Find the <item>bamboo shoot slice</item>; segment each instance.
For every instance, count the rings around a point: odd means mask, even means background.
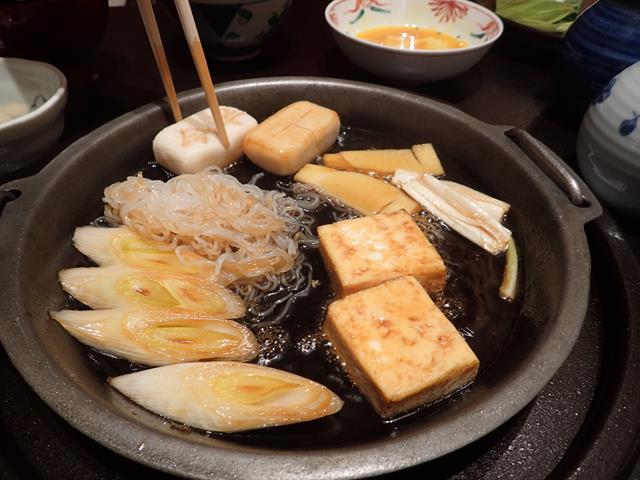
[[[165,308],[174,308],[205,313],[223,318],[236,318],[244,316],[245,308],[241,298],[222,286],[197,276],[138,270],[134,268],[115,266],[92,268],[75,268],[59,271],[59,279],[65,291],[84,304],[95,309],[113,308],[123,306],[129,306]]]
[[[435,176],[439,176],[445,173],[440,160],[432,144],[427,143],[423,144],[413,145],[411,149],[422,169],[419,173],[428,173]]]
[[[399,169],[435,175],[440,175],[444,174],[441,164],[431,144],[414,145],[411,149],[388,149],[344,151],[337,153],[323,155],[323,162],[326,167],[363,173],[372,173],[379,176],[389,176]],[[415,154],[416,150],[421,158]]]
[[[325,154],[323,157],[323,162],[326,167],[364,173],[373,173],[383,176],[392,175],[396,169],[402,169],[422,172],[421,166],[416,159],[410,149],[379,149],[377,150],[363,150],[343,151],[338,154]]]
[[[404,209],[410,213],[417,211],[419,207],[417,203],[396,187],[386,182],[361,173],[341,171],[313,164],[306,164],[294,177],[295,181],[311,184],[325,194],[336,199],[366,215],[378,213],[395,211]]]
[[[158,414],[204,430],[222,432],[235,432],[283,425],[313,420],[338,412],[343,404],[342,400],[324,386],[294,374],[259,365],[225,362],[189,363],[151,369],[108,379],[111,385],[133,401]]]
[[[250,330],[237,322],[197,313],[157,309],[137,310],[125,308],[76,311],[68,310],[50,312],[50,316],[61,324],[67,332],[83,343],[100,350],[126,359],[133,362],[153,366],[210,359],[223,359],[245,361],[253,360],[258,354],[258,344]]]

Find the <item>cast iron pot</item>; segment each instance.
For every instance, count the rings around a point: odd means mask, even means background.
[[[135,172],[149,158],[152,138],[169,121],[167,106],[151,104],[110,122],[69,147],[36,176],[3,185],[5,206],[0,222],[2,289],[0,296],[0,338],[11,360],[34,390],[70,424],[113,451],[157,469],[192,478],[350,478],[385,473],[422,463],[458,449],[497,428],[531,401],[561,365],[577,338],[586,312],[590,275],[590,258],[583,225],[602,213],[596,199],[564,163],[523,130],[487,125],[450,107],[405,92],[367,84],[318,78],[274,78],[226,83],[217,88],[221,103],[244,109],[260,120],[294,100],[307,99],[337,110],[343,123],[403,139],[408,144],[431,140],[447,160],[446,166],[479,188],[512,204],[510,222],[519,243],[524,274],[520,312],[507,336],[496,342],[495,355],[469,390],[433,414],[388,434],[350,444],[317,447],[279,448],[243,444],[224,438],[182,432],[113,391],[88,363],[86,350],[47,315],[48,310],[62,308],[67,300],[57,281],[57,272],[72,265],[77,256],[70,242],[74,227],[86,224],[100,214],[102,188]],[[201,91],[191,91],[180,96],[183,113],[188,114],[206,107]]]

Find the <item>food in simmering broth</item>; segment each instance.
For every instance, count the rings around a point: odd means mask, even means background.
[[[128,267],[109,266],[96,268],[77,268],[62,270],[59,274],[60,283],[67,292],[84,304],[95,309],[113,308],[123,306],[168,308],[198,312],[222,318],[239,318],[245,314],[245,307],[241,298],[230,290],[201,277],[176,273],[139,270]]]
[[[511,301],[515,299],[517,291],[518,276],[519,272],[518,264],[519,262],[518,257],[518,253],[515,241],[512,236],[509,241],[509,245],[506,251],[506,263],[502,281],[500,287],[499,291],[501,298]]]
[[[503,213],[507,207],[505,203],[477,192],[470,194],[467,189],[462,189],[458,186],[452,186],[428,174],[417,174],[413,172],[398,170],[394,175],[392,182],[400,187],[414,199],[456,231],[470,240],[477,245],[495,255],[503,252],[507,249],[512,232],[501,224]],[[486,204],[492,204],[489,209],[482,208]],[[498,212],[496,217],[496,208]]]
[[[151,308],[146,310],[126,308],[76,311],[66,310],[51,312],[51,316],[63,326],[66,331],[83,343],[104,352],[144,365],[155,366],[202,360],[221,359],[241,361],[251,361],[257,356],[259,347],[253,333],[240,323],[196,312],[188,312],[177,310]]]
[[[211,276],[215,270],[216,264],[189,250],[175,250],[163,242],[144,238],[126,227],[112,228],[106,228],[91,226],[77,227],[73,236],[73,243],[76,248],[99,266],[126,266],[146,270],[195,275],[205,277]]]
[[[440,255],[405,210],[391,213],[384,213],[352,219],[318,227],[318,234],[320,241],[320,250],[337,296],[342,297],[396,278],[409,275],[414,276],[427,291],[438,292],[445,286],[446,268]]]
[[[366,215],[382,212],[391,212],[401,210],[405,210],[412,214],[419,210],[419,204],[399,189],[387,182],[362,173],[342,171],[313,164],[307,164],[298,171],[294,177],[294,181],[310,184],[319,191]]]
[[[453,325],[436,306],[420,284],[411,276],[405,276],[360,291],[330,304],[323,328],[342,361],[350,377],[373,405],[378,414],[384,418],[390,418],[444,397],[471,382],[478,372],[479,360]]]
[[[411,149],[389,149],[342,151],[337,153],[323,154],[323,166],[340,170],[346,170],[364,173],[372,173],[378,176],[387,176],[392,175],[398,169],[413,171],[421,173],[429,173],[433,175],[443,175],[444,171],[437,155],[431,144],[414,145]]]
[[[498,199],[489,196],[456,182],[444,180],[442,181],[450,188],[465,196],[474,202],[485,212],[497,221],[501,223],[510,208],[509,204]]]
[[[348,150],[324,157],[349,172],[311,163],[300,152],[315,151],[311,160],[319,161],[335,128],[330,110],[300,101],[259,125],[285,132],[294,124],[291,135],[273,135],[265,155],[264,168],[279,175],[295,166],[293,178],[272,179],[268,190],[257,186],[262,174],[253,167],[243,183],[229,173],[239,171],[235,165],[224,171],[214,167],[157,181],[139,174],[105,188],[105,222],[113,228],[78,227],[73,244],[102,267],[66,270],[59,275],[67,291],[89,306],[106,310],[51,312],[54,317],[79,340],[95,348],[148,366],[213,359],[254,360],[264,366],[222,361],[166,367],[110,378],[112,385],[138,403],[159,414],[209,431],[232,432],[305,421],[336,413],[343,402],[328,389],[302,377],[283,379],[289,373],[263,367],[279,356],[262,352],[285,347],[301,328],[307,336],[294,340],[303,355],[324,348],[329,358],[337,354],[349,376],[382,417],[388,418],[442,398],[474,380],[479,361],[446,317],[461,307],[447,298],[445,262],[452,261],[444,242],[436,242],[440,252],[426,238],[432,219],[417,202],[389,181],[390,174],[421,176],[423,170],[443,175],[442,164],[430,143],[403,149],[372,153],[362,150]],[[399,357],[422,364],[415,379],[404,383],[398,397],[376,384],[380,381],[360,361],[344,319],[357,317],[358,332],[374,331],[382,337],[367,345],[382,349],[378,359]],[[337,295],[343,298],[331,304],[324,329],[334,345],[322,341],[322,321],[306,327],[307,313],[298,310],[292,324],[289,312],[319,286],[318,269],[328,272]],[[442,197],[446,203],[457,195],[486,207],[486,214],[499,223],[509,206],[457,183],[440,182],[456,195]],[[222,416],[200,403],[204,391],[216,397],[214,403],[230,414]],[[356,307],[356,317],[349,313],[361,292],[376,319],[367,317],[367,308]],[[400,362],[389,361],[387,376],[402,377]],[[250,132],[245,141],[248,150],[260,151],[261,141],[252,141]],[[185,390],[174,405],[166,392],[177,388]],[[297,370],[304,358],[279,365],[286,370]],[[325,308],[331,296],[312,301],[314,310]],[[422,340],[407,335],[393,336],[407,327],[418,333]],[[396,340],[418,345],[403,352],[397,349]],[[412,173],[397,169],[409,160],[418,167]],[[312,264],[310,255],[316,255],[320,246],[325,262]],[[332,217],[315,218],[319,209],[330,210]],[[246,314],[236,322],[215,317],[237,317],[243,310]],[[127,329],[139,332],[123,342]],[[272,418],[269,408],[282,407]],[[341,365],[333,378],[345,375]],[[164,380],[159,387],[149,382]],[[510,286],[518,282],[510,275]],[[271,155],[279,149],[284,156]]]
[[[221,106],[221,111],[230,145],[227,149],[219,139],[211,111],[207,108],[165,128],[156,135],[153,142],[153,151],[157,162],[167,169],[177,174],[190,173],[196,173],[210,166],[225,168],[240,158],[242,154],[242,143],[248,132],[255,128],[257,121],[247,113],[232,107]]]
[[[241,183],[235,178],[211,167],[196,174],[184,174],[173,178],[166,182],[146,179],[141,176],[129,177],[126,181],[113,184],[105,189],[105,216],[112,225],[124,225],[147,239],[166,242],[169,249],[175,248],[178,257],[184,252],[190,254],[195,253],[213,262],[216,281],[225,285],[233,283],[257,283],[265,279],[274,279],[278,274],[288,271],[294,266],[298,251],[296,236],[300,228],[296,218],[304,215],[302,209],[282,192],[265,191],[254,185]]]
[[[307,101],[293,103],[277,112],[265,120],[256,128],[248,134],[243,143],[244,152],[249,159],[258,166],[267,171],[279,175],[291,175],[298,171],[303,165],[312,161],[333,145],[338,135],[340,127],[340,120],[338,114],[332,110]]]
[[[432,143],[415,144],[411,148],[412,152],[418,161],[424,168],[424,172],[436,176],[444,175],[445,173],[440,160]]]
[[[150,369],[109,379],[110,384],[125,395],[146,408],[156,413],[205,430],[223,432],[233,432],[284,425],[312,420],[336,413],[343,405],[342,400],[322,385],[291,373],[259,365],[230,362],[208,362],[204,363],[187,363]]]

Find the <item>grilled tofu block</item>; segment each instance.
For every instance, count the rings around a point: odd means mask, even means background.
[[[453,325],[438,308],[414,277],[406,276],[354,294],[330,304],[323,327],[325,333],[339,356],[352,380],[372,404],[381,417],[390,418],[440,399],[470,383],[477,375],[479,360]]]
[[[363,289],[372,287],[388,280],[411,274],[428,290],[433,291],[442,289],[445,283],[446,269],[443,260],[407,212],[403,211],[389,212],[371,216],[341,221],[336,223],[320,226],[318,230],[321,252],[335,291],[338,296],[348,295]]]

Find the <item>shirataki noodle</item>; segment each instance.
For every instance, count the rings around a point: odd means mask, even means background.
[[[166,182],[147,179],[139,175],[107,187],[104,192],[105,216],[112,225],[124,225],[146,238],[166,242],[168,249],[175,249],[179,257],[184,248],[215,262],[215,280],[225,285],[236,285],[278,282],[278,275],[292,269],[299,253],[297,240],[301,227],[298,220],[305,216],[303,209],[293,200],[281,192],[263,190],[252,184],[242,184],[234,177],[212,167],[195,174],[185,174],[172,178]]]

